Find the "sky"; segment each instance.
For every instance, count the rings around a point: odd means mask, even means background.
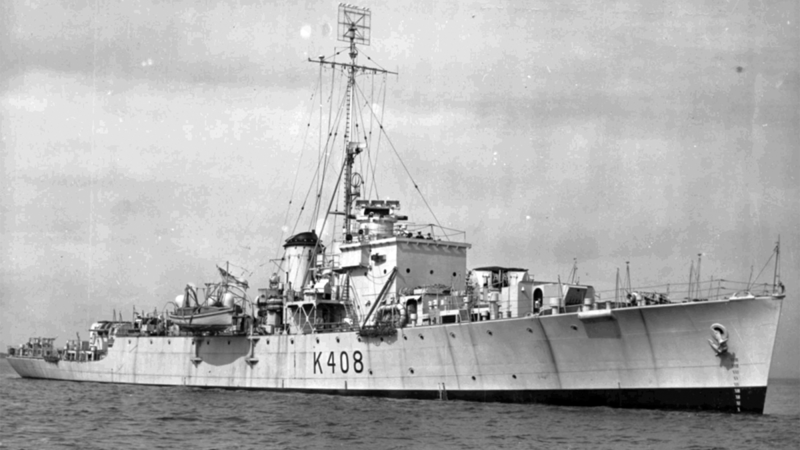
[[[361,80],[389,136],[369,149],[381,198],[396,198],[413,221],[463,230],[471,245],[469,267],[493,264],[526,267],[538,278],[566,277],[576,257],[582,282],[613,289],[616,270],[630,261],[632,284],[686,283],[691,263],[702,252],[702,276],[746,281],[760,272],[780,235],[783,279],[790,294],[784,303],[772,376],[800,377],[797,288],[800,284],[800,196],[798,143],[800,139],[800,15],[796,1],[658,1],[609,2],[571,1],[366,1],[358,4],[372,9],[371,45],[361,49],[361,63],[377,64],[400,75]],[[320,67],[306,60],[335,52],[337,2],[173,2],[141,1],[51,2],[0,2],[0,152],[2,164],[0,207],[0,343],[3,349],[39,335],[70,339],[97,320],[141,310],[163,309],[190,282],[215,281],[217,264],[234,263],[255,285],[264,287],[313,177],[320,140],[317,111],[330,109],[328,70],[319,95]],[[772,282],[771,266],[756,281]],[[372,172],[365,170],[366,185],[372,185]]]

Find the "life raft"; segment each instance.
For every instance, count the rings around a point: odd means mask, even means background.
[[[378,308],[376,322],[383,323],[390,323],[397,328],[403,328],[407,323],[407,312],[405,306],[400,304],[395,304],[391,305],[385,305]]]

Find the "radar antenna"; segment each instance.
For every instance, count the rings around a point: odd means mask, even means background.
[[[371,11],[367,8],[362,8],[352,5],[340,3],[338,14],[338,40],[345,42],[352,42],[367,46],[371,45],[370,44]]]
[[[326,61],[324,56],[320,56],[317,60],[307,59],[311,62],[317,62],[321,65],[346,68],[348,72],[346,126],[344,135],[345,151],[344,195],[344,236],[345,242],[352,240],[351,221],[353,199],[359,194],[354,194],[354,184],[352,168],[356,156],[365,150],[366,143],[351,142],[353,113],[355,90],[355,77],[359,71],[375,74],[398,74],[383,69],[357,65],[358,50],[356,44],[370,46],[371,24],[371,11],[367,8],[363,8],[348,4],[340,3],[338,14],[338,41],[349,42],[351,63],[340,63],[333,61]]]

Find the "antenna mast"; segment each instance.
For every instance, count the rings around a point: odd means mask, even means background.
[[[780,282],[780,236],[779,234],[774,253],[776,258],[775,263],[774,273],[773,280],[773,292],[776,292],[777,287]]]
[[[358,50],[356,44],[370,46],[371,22],[371,11],[367,8],[363,8],[348,4],[340,3],[338,11],[338,41],[349,42],[349,49],[350,63],[339,63],[332,61],[325,61],[324,56],[320,56],[318,60],[307,59],[311,62],[317,62],[321,65],[346,68],[348,72],[346,126],[344,137],[345,145],[344,190],[344,237],[346,242],[352,239],[351,228],[353,198],[359,196],[358,192],[354,192],[354,179],[357,175],[353,174],[352,167],[356,156],[365,150],[366,143],[352,142],[353,130],[353,110],[355,102],[355,78],[359,71],[372,74],[383,73],[395,74],[397,73],[377,68],[357,65]]]

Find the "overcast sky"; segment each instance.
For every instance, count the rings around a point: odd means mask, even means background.
[[[800,155],[799,11],[796,1],[708,1],[621,1],[361,2],[372,9],[372,42],[361,54],[401,76],[387,78],[386,103],[376,94],[374,103],[394,144],[442,225],[465,231],[472,245],[469,266],[492,264],[527,267],[539,279],[566,275],[577,257],[582,282],[613,288],[615,270],[630,260],[634,285],[687,281],[691,261],[703,252],[703,277],[744,280],[761,270],[780,234],[784,281],[791,293],[784,306],[773,375],[800,377],[797,289],[800,285]],[[73,2],[0,2],[0,147],[2,154],[0,252],[0,343],[4,348],[38,334],[70,339],[96,319],[110,319],[113,311],[161,308],[189,282],[214,281],[216,264],[231,262],[253,271],[250,285],[263,286],[273,270],[268,260],[280,255],[288,201],[300,166],[289,229],[313,175],[319,136],[314,129],[304,141],[309,115],[319,107],[319,68],[305,59],[334,53],[338,2]],[[421,224],[434,221],[384,139],[377,169],[381,197],[401,199],[404,213]],[[375,77],[374,92],[382,90],[383,77]],[[771,282],[771,266],[758,281]]]

